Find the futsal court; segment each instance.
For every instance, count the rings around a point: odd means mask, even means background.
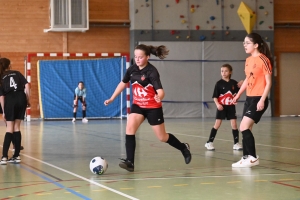
[[[240,160],[243,151],[232,151],[233,140],[229,121],[223,121],[214,142],[215,151],[207,151],[204,146],[215,120],[214,118],[166,119],[166,129],[177,137],[183,142],[187,142],[191,145],[192,160],[189,166],[185,164],[182,154],[167,144],[158,141],[147,122],[143,123],[136,136],[137,143],[134,172],[128,172],[118,167],[119,158],[125,158],[125,151],[124,138],[126,123],[126,119],[91,120],[85,124],[78,120],[74,125],[71,120],[63,121],[50,121],[34,120],[22,123],[22,144],[25,148],[21,153],[22,163],[1,165],[0,200],[9,199],[35,200],[72,199],[107,199],[176,200],[206,199],[211,200],[227,199],[258,200],[300,200],[300,146],[299,117],[276,118],[264,117],[258,125],[254,126],[253,132],[256,142],[256,147],[260,160],[260,165],[250,168],[232,169],[231,164]],[[101,156],[107,160],[108,168],[104,175],[94,175],[89,168],[89,161],[96,156]],[[3,121],[1,125],[0,144],[2,144],[5,132],[5,126]],[[9,156],[13,155],[11,150]]]

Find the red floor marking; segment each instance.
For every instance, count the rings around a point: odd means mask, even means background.
[[[7,190],[12,189],[25,187],[30,186],[38,185],[45,184],[49,184],[49,182],[43,182],[39,183],[33,184],[18,186],[6,188],[0,188],[0,190]]]
[[[300,189],[300,187],[298,186],[293,185],[284,183],[277,181],[272,181],[273,183],[282,185],[294,188]]]

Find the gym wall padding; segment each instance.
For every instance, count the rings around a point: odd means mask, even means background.
[[[41,109],[41,117],[45,119],[64,119],[73,117],[73,107],[74,93],[79,81],[83,81],[85,85],[87,92],[86,102],[87,106],[87,118],[100,118],[121,117],[121,115],[126,115],[126,93],[124,89],[122,99],[120,94],[109,106],[104,106],[104,101],[110,97],[121,80],[126,69],[125,59],[121,58],[109,58],[105,59],[79,60],[55,60],[47,61],[43,60],[39,61],[38,70],[40,103]],[[82,106],[79,100],[78,104],[77,117],[82,118]]]
[[[157,67],[160,74],[162,84],[165,91],[165,97],[163,101],[163,107],[165,118],[174,118],[215,117],[216,107],[212,97],[214,87],[217,81],[221,79],[220,69],[223,64],[228,63],[233,67],[232,79],[239,81],[245,79],[245,75],[244,71],[245,59],[249,56],[245,53],[242,42],[237,42],[219,41],[215,42],[211,41],[199,42],[187,42],[141,41],[138,43],[143,44],[157,46],[164,45],[170,50],[168,56],[162,61],[151,54],[150,63]],[[243,107],[246,97],[244,93],[241,97],[239,102],[236,107],[237,112],[237,116],[242,116]],[[271,116],[271,107],[270,104],[264,116]]]

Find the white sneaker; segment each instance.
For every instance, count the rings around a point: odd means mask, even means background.
[[[88,119],[87,118],[83,118],[82,121],[83,123],[87,123],[88,121]]]
[[[74,118],[73,117],[72,122],[76,122],[76,118]]]
[[[232,167],[243,168],[249,168],[253,166],[259,165],[259,156],[256,157],[258,158],[254,158],[254,157],[250,155],[246,157],[242,157],[240,161],[237,162],[232,164]]]
[[[233,150],[242,150],[244,148],[238,143],[237,143],[233,145]]]
[[[6,165],[7,163],[7,158],[6,157],[2,157],[1,162],[0,160],[0,165]]]
[[[211,151],[215,150],[215,149],[212,142],[207,142],[205,145],[205,147],[208,148],[206,149]]]

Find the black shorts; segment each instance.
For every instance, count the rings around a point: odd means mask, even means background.
[[[14,91],[16,92],[11,92],[6,95],[4,102],[5,100],[4,108],[6,121],[15,121],[16,119],[23,120],[24,120],[25,113],[27,105],[26,93],[25,95],[24,91]]]
[[[87,106],[85,102],[84,100],[83,102],[83,97],[82,96],[78,96],[78,100],[83,104],[86,106]],[[76,99],[76,95],[74,95],[74,101]],[[75,103],[78,104],[78,101]]]
[[[268,108],[268,104],[269,104],[268,98],[265,99],[264,105],[264,109],[260,111],[257,111],[257,104],[259,101],[261,97],[260,96],[250,97],[247,96],[246,101],[244,105],[243,114],[243,116],[246,116],[252,119],[257,124],[260,120],[263,114],[266,110]]]
[[[131,109],[131,113],[135,113],[143,115],[146,119],[147,118],[149,124],[153,126],[154,125],[159,125],[165,122],[164,121],[164,120],[162,107],[158,108],[141,108],[137,105],[136,104],[132,104]]]
[[[233,119],[237,119],[236,112],[236,110],[235,105],[221,105],[223,106],[223,110],[221,110],[221,111],[217,109],[216,114],[216,119],[221,119],[221,120],[225,119],[229,120]]]

